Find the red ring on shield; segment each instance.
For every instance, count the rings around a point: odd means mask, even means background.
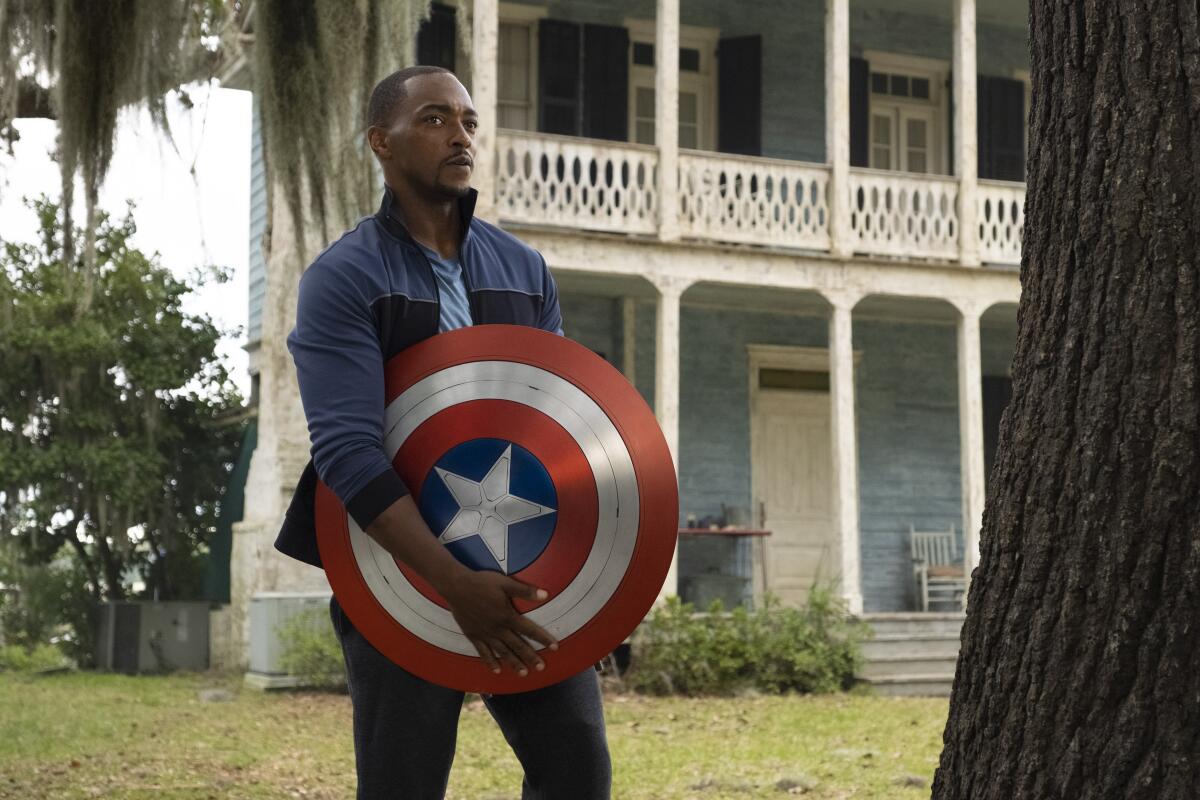
[[[620,644],[635,629],[655,601],[672,561],[678,528],[678,489],[670,452],[652,412],[631,384],[608,363],[576,342],[536,329],[517,326],[484,325],[460,329],[425,340],[390,360],[385,367],[387,404],[423,379],[450,368],[479,361],[513,362],[545,371],[575,386],[596,404],[619,434],[632,464],[637,493],[638,521],[632,553],[616,588],[601,608],[572,633],[561,638],[558,651],[541,651],[546,670],[520,678],[507,665],[499,676],[491,673],[477,656],[462,655],[431,644],[390,614],[372,592],[357,564],[345,508],[323,482],[318,485],[315,507],[320,554],[333,591],[351,622],[381,653],[410,672],[432,682],[460,690],[490,693],[515,693],[554,684],[589,667]],[[596,497],[595,478],[548,426],[558,427],[556,422],[532,409],[522,410],[521,423],[510,429],[502,427],[504,418],[478,399],[444,409],[413,431],[397,453],[399,469],[410,488],[442,454],[434,451],[478,436],[481,431],[525,446],[553,475],[556,491],[573,508],[585,516],[588,496]],[[589,545],[595,527],[578,542],[552,544],[522,573],[526,578],[561,569],[568,571],[579,549]],[[422,432],[422,428],[443,414],[465,426],[456,434]],[[429,453],[407,446],[418,436],[437,443]],[[573,529],[555,527],[554,540]],[[541,565],[554,548],[561,555]],[[540,444],[540,434],[548,435],[545,447]],[[557,577],[569,582],[573,574]]]

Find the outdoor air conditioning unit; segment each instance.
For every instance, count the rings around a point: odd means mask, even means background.
[[[98,668],[129,673],[166,671],[176,669],[203,670],[209,667],[209,602],[140,602],[110,601],[101,605],[96,647],[96,660]]]
[[[246,684],[258,688],[284,688],[298,685],[298,680],[286,672],[281,663],[284,647],[279,635],[283,624],[297,615],[313,612],[314,624],[331,627],[329,620],[329,604],[331,592],[265,592],[252,595],[249,612],[249,670],[245,677]]]

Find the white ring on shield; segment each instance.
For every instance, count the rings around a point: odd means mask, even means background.
[[[562,426],[581,449],[595,478],[599,504],[596,536],[579,574],[555,598],[524,615],[561,640],[580,629],[602,609],[618,588],[628,568],[636,543],[640,511],[636,478],[626,444],[606,414],[588,395],[555,374],[516,362],[488,361],[459,364],[428,376],[401,393],[385,410],[385,450],[391,459],[417,427],[438,412],[458,403],[482,399],[510,400],[534,408]],[[371,538],[348,516],[351,544],[362,577],[381,606],[411,632],[439,649],[474,657],[477,651],[461,632],[449,611],[426,598],[408,581],[389,554]]]

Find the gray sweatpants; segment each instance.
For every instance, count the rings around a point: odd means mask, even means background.
[[[444,797],[455,749],[458,719],[465,694],[430,683],[409,673],[381,654],[356,630],[334,598],[330,607],[331,619],[342,645],[353,709],[353,726],[358,784],[357,800],[439,800]],[[606,800],[610,797],[611,764],[607,745],[598,677],[592,668],[549,687],[521,694],[485,696],[483,700],[524,769],[522,800]]]

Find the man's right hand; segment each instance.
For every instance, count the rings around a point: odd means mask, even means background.
[[[527,640],[533,640],[552,650],[557,650],[557,642],[549,633],[517,612],[512,601],[518,599],[540,602],[547,598],[547,592],[496,572],[468,570],[441,592],[459,626],[492,672],[499,674],[502,662],[508,662],[521,677],[527,675],[529,670],[543,670],[545,664]]]
[[[366,532],[391,554],[411,567],[431,584],[446,600],[454,617],[483,660],[494,673],[499,673],[502,661],[508,663],[523,677],[532,669],[543,670],[544,664],[527,639],[541,643],[551,650],[557,650],[557,642],[550,634],[517,612],[513,604],[514,599],[544,601],[547,595],[545,591],[496,572],[471,570],[459,562],[431,533],[410,495],[392,504],[367,527]]]

